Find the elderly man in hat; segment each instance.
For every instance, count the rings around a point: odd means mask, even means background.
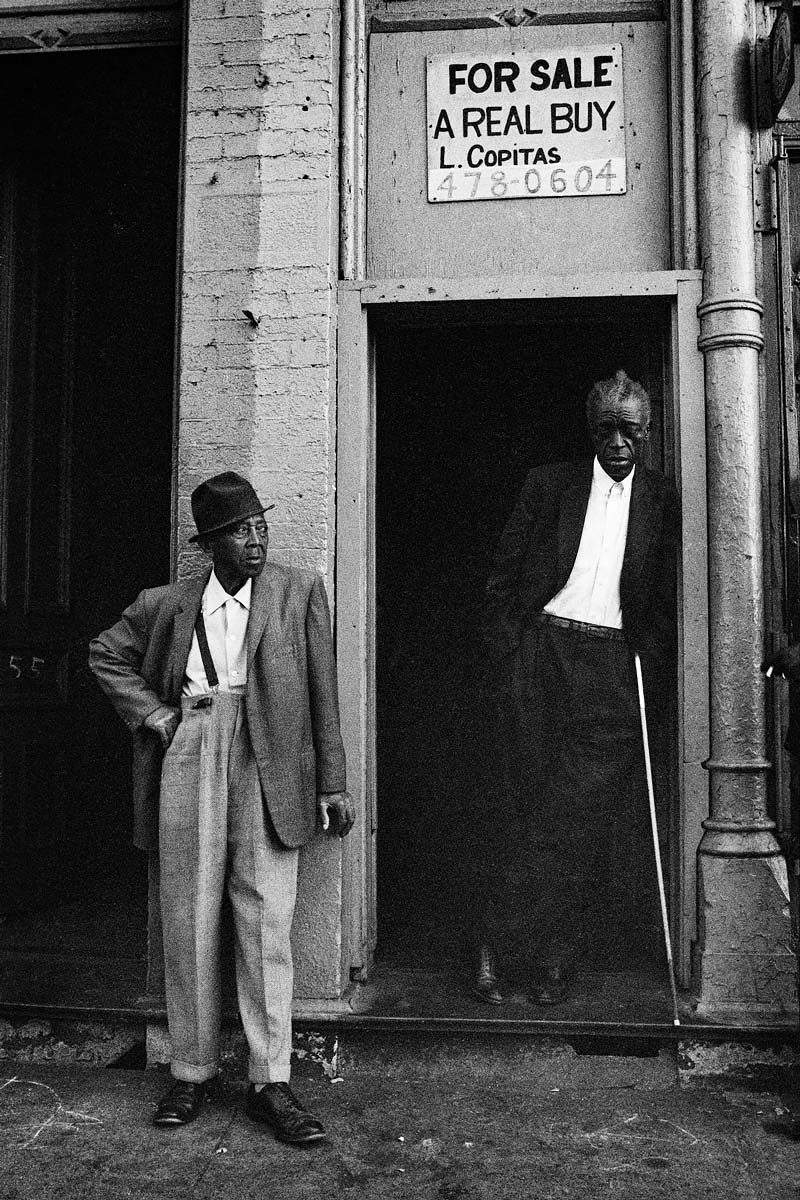
[[[489,585],[492,636],[499,679],[501,753],[508,767],[507,779],[526,829],[517,857],[526,864],[518,888],[526,900],[523,956],[537,963],[527,984],[531,1000],[542,1005],[565,1000],[569,978],[579,955],[594,947],[613,920],[610,891],[620,892],[646,850],[646,798],[633,652],[640,653],[651,697],[664,696],[674,638],[675,566],[679,518],[677,496],[668,480],[641,465],[652,417],[646,391],[620,370],[592,388],[585,410],[595,456],[592,464],[554,463],[531,470],[501,539]],[[490,935],[483,930],[472,988],[486,1002],[500,1003],[503,995]],[[616,842],[612,864],[609,843]]]
[[[355,819],[346,785],[329,614],[323,582],[315,573],[267,562],[267,509],[246,479],[230,470],[205,481],[192,494],[195,537],[212,561],[205,574],[142,592],[117,623],[91,642],[90,667],[134,736],[135,837],[141,847],[159,847],[167,1007],[174,1082],[155,1109],[155,1125],[177,1128],[195,1119],[217,1073],[220,1023],[220,912],[226,884],[233,916],[239,1009],[249,1049],[248,1116],[269,1126],[279,1140],[303,1146],[325,1137],[321,1122],[305,1110],[289,1088],[292,984],[290,933],[296,894],[298,850],[319,828],[346,836]]]

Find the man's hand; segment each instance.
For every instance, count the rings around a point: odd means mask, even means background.
[[[776,676],[782,676],[793,681],[800,679],[800,642],[776,650],[761,663],[761,671]]]
[[[317,799],[318,814],[323,832],[338,833],[341,838],[345,837],[352,829],[355,819],[354,807],[349,793],[345,792],[318,794]]]
[[[181,709],[167,706],[162,706],[150,714],[144,719],[143,726],[158,736],[164,749],[169,748],[181,719]]]

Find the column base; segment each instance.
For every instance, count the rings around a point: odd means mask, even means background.
[[[704,853],[702,845],[699,858],[700,923],[698,1018],[720,1024],[784,1027],[798,1023],[797,960],[792,936],[786,863],[773,840],[774,852],[751,857]]]

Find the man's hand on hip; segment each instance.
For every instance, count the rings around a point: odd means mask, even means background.
[[[317,799],[318,815],[323,832],[338,833],[340,837],[346,836],[352,828],[355,820],[355,814],[351,796],[346,792],[318,794]]]
[[[169,706],[162,706],[147,716],[143,722],[143,726],[158,736],[164,749],[169,748],[181,719],[181,709]]]

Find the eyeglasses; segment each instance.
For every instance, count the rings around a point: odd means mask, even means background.
[[[238,540],[245,540],[250,536],[251,532],[255,534],[259,540],[266,540],[268,533],[268,526],[266,522],[262,521],[256,522],[245,522],[233,527],[228,531],[230,535]]]

